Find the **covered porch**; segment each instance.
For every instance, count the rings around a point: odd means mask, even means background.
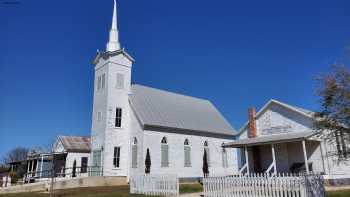
[[[292,133],[276,134],[243,139],[238,140],[230,143],[224,144],[224,148],[240,148],[241,163],[239,171],[240,174],[247,173],[266,173],[270,174],[285,173],[308,173],[312,172],[323,173],[325,172],[324,156],[323,155],[324,152],[322,148],[321,141],[316,138],[314,132],[296,132]]]
[[[36,178],[37,180],[42,179],[46,179],[51,177],[52,169],[53,161],[52,163],[53,157],[55,162],[54,163],[55,177],[62,176],[64,176],[66,154],[46,153],[30,153],[27,158],[26,173],[24,178],[25,182],[35,182]]]

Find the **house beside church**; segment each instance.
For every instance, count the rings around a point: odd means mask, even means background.
[[[105,51],[98,53],[94,60],[95,70],[95,78],[92,121],[91,138],[91,166],[100,166],[104,176],[123,176],[127,177],[135,173],[144,173],[146,153],[149,149],[151,160],[151,173],[175,173],[182,178],[195,178],[203,176],[202,168],[204,151],[207,151],[210,174],[225,175],[233,174],[237,169],[236,151],[232,149],[225,150],[222,145],[233,141],[236,132],[210,101],[141,85],[131,83],[134,59],[120,46],[117,25],[117,10],[114,2],[112,25],[109,35],[109,40]]]
[[[344,148],[350,148],[348,144],[344,143],[349,139],[338,139],[331,141],[324,139],[323,133],[314,129],[314,112],[297,107],[275,100],[271,100],[256,114],[254,108],[249,108],[249,120],[240,130],[236,141],[223,145],[227,148],[239,148],[240,152],[239,163],[240,173],[265,173],[290,173],[311,172],[323,174],[326,179],[331,179],[339,181],[350,178],[350,163],[347,158],[342,158],[338,159],[338,153],[345,152]]]
[[[76,136],[58,136],[53,144],[53,148],[52,152],[47,152],[40,150],[31,150],[28,154],[25,164],[26,174],[25,172],[24,182],[33,182],[45,180],[51,177],[51,172],[52,166],[54,163],[55,177],[66,178],[70,178],[80,176],[88,176],[89,170],[92,169],[88,167],[88,163],[90,158],[91,148],[90,137]]]

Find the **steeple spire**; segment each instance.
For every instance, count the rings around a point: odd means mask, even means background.
[[[111,29],[109,33],[109,40],[107,44],[106,50],[110,52],[115,51],[120,49],[119,36],[118,30],[117,27],[117,15],[116,0],[114,0],[114,7],[113,11],[112,24]]]

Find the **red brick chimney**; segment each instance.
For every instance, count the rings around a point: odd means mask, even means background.
[[[250,107],[248,110],[248,120],[249,118],[248,127],[248,136],[249,138],[253,138],[257,137],[257,133],[256,122],[255,118],[256,116],[256,111],[254,107]]]

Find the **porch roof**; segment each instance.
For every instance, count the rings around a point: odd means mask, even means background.
[[[253,138],[250,138],[240,139],[233,142],[227,143],[224,144],[223,147],[228,148],[236,148],[254,146],[258,145],[273,144],[288,142],[299,141],[308,139],[313,136],[317,134],[317,132],[311,131],[309,132],[295,132],[280,134],[275,134]]]

